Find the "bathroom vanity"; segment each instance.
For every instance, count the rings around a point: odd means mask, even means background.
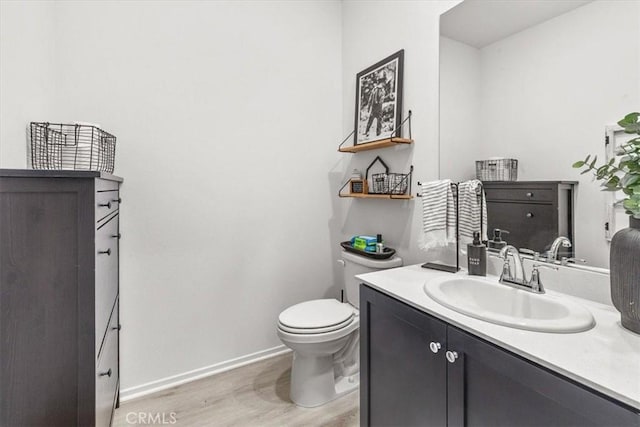
[[[423,288],[426,283],[443,275],[468,277],[464,271],[454,275],[422,269],[418,265],[358,276],[362,283],[360,292],[361,340],[361,426],[404,425],[462,426],[587,425],[640,426],[640,337],[622,328],[614,308],[599,303],[570,296],[565,297],[581,304],[593,314],[597,325],[587,331],[569,334],[528,331],[486,322],[460,313],[439,304],[427,295]],[[549,289],[548,294],[559,294]]]
[[[110,426],[119,391],[119,215],[121,178],[99,172],[70,171],[0,170],[0,425]]]

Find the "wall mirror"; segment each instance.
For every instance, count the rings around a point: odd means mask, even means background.
[[[566,183],[574,191],[550,204],[551,195],[536,187],[502,188],[503,203],[492,205],[493,213],[507,211],[513,220],[504,228],[513,227],[512,234],[533,236],[537,251],[547,250],[557,234],[569,234],[573,244],[571,256],[586,260],[585,266],[609,268],[609,240],[615,229],[628,226],[624,214],[615,207],[615,196],[601,191],[599,184],[571,166],[591,153],[604,160],[607,150],[605,136],[609,131],[611,144],[617,135],[615,123],[640,105],[640,33],[638,24],[640,13],[636,2],[599,0],[593,1],[511,1],[466,0],[444,13],[440,20],[440,177],[459,181],[476,178],[476,161],[501,158],[518,160],[517,183],[538,182]],[[527,221],[553,221],[553,213],[567,209],[573,212],[568,222],[552,235],[542,233],[540,226],[529,227]],[[528,202],[531,209],[512,210],[512,203]],[[549,196],[527,201],[529,193],[534,198],[543,193]],[[489,224],[492,228],[492,213],[490,208]]]

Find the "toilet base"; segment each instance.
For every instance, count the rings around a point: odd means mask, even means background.
[[[320,406],[328,402],[355,390],[359,387],[359,373],[343,377],[334,378],[334,359],[333,355],[323,356],[319,357],[316,355],[310,356],[294,352],[293,365],[292,363],[290,398],[296,405],[309,408]]]

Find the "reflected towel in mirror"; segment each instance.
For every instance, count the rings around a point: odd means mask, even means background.
[[[459,231],[460,243],[462,247],[467,244],[472,243],[473,239],[473,233],[482,231],[481,240],[487,241],[487,212],[485,196],[481,181],[475,179],[468,181],[462,182],[458,184],[460,209],[459,210]]]

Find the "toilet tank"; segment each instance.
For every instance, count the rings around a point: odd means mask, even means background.
[[[402,266],[402,259],[396,256],[389,259],[379,260],[368,258],[348,252],[342,251],[342,259],[344,262],[344,277],[346,300],[352,305],[359,309],[359,286],[361,282],[354,277],[357,275]]]

